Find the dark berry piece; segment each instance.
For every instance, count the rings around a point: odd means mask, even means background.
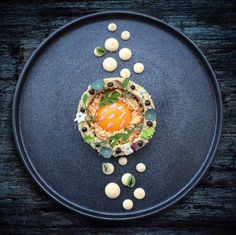
[[[153,122],[149,121],[147,121],[147,126],[152,127],[153,126]]]
[[[80,110],[83,114],[85,112],[85,108],[83,107],[82,106]]]
[[[149,100],[146,100],[145,103],[146,106],[149,106],[151,104]]]
[[[129,87],[133,90],[136,88],[134,87],[136,86],[132,85]]]
[[[95,90],[94,89],[90,89],[89,92],[90,95],[94,95],[95,94]]]
[[[98,148],[102,145],[100,143],[96,143],[95,147],[96,146]]]
[[[143,141],[139,140],[141,141],[138,141],[138,146],[141,147],[143,146]]]
[[[108,84],[108,87],[113,87],[113,83],[112,82],[108,82],[107,86]]]
[[[115,154],[120,154],[121,153],[121,149],[118,147],[115,152],[117,153]]]
[[[84,126],[82,129],[82,132],[86,132],[87,130],[86,126],[85,128]]]

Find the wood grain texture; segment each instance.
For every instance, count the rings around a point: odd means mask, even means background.
[[[233,1],[215,0],[208,1],[200,0],[193,1],[185,0],[167,0],[153,1],[143,0],[124,1],[118,0],[98,1],[38,1],[0,1],[0,8],[0,157],[0,234],[115,234],[206,234],[232,234],[236,226],[236,81],[235,77],[236,61],[235,51],[236,47],[235,41],[236,35],[235,30],[236,16],[235,11],[236,5]],[[14,92],[19,75],[24,65],[33,51],[51,33],[68,22],[81,16],[91,13],[104,11],[105,10],[130,10],[153,15],[178,28],[187,36],[194,41],[207,57],[214,70],[222,92],[224,120],[221,141],[213,164],[199,185],[183,200],[160,214],[138,222],[115,223],[92,221],[66,209],[56,203],[45,194],[34,182],[25,169],[17,153],[13,139],[11,121],[12,101]]]

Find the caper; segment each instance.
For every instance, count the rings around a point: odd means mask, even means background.
[[[95,94],[95,90],[94,89],[90,89],[89,92],[90,95],[94,95]]]
[[[108,84],[108,87],[113,87],[113,83],[112,82],[108,82],[107,86]]]
[[[146,100],[145,103],[146,106],[149,106],[151,104],[149,100]]]

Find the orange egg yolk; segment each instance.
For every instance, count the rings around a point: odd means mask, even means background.
[[[131,117],[131,112],[125,103],[118,101],[119,102],[114,102],[116,103],[106,105],[100,108],[99,109],[97,113],[97,121],[99,125],[100,126],[105,130],[111,132],[117,131],[123,129],[130,123]]]

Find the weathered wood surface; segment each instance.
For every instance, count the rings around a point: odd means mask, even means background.
[[[167,0],[153,1],[143,0],[123,1],[119,0],[97,1],[33,1],[28,2],[20,1],[0,1],[0,127],[0,234],[40,234],[44,233],[61,234],[145,234],[233,234],[236,224],[236,89],[235,68],[236,70],[235,43],[236,38],[235,27],[235,11],[236,5],[233,1],[215,0],[208,1],[200,0],[193,1],[183,0]],[[16,83],[23,66],[33,51],[39,44],[45,38],[55,30],[72,20],[86,14],[108,10],[125,10],[123,9],[147,13],[162,19],[166,22],[182,30],[188,37],[194,41],[205,54],[214,69],[222,92],[224,113],[223,131],[219,147],[214,161],[209,171],[199,185],[183,200],[171,208],[158,215],[138,222],[114,223],[91,221],[62,207],[49,198],[33,181],[25,169],[16,151],[12,133],[11,121],[12,101]]]

